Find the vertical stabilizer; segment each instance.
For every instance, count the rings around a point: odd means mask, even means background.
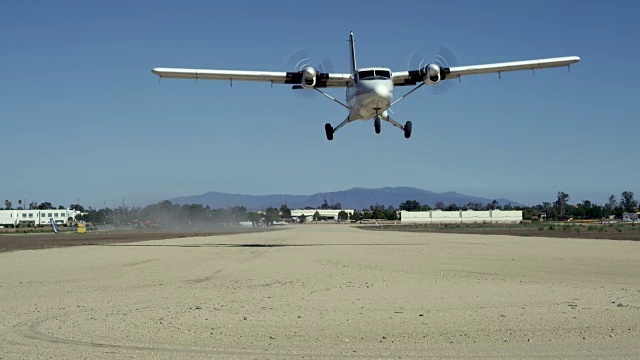
[[[353,32],[350,32],[350,40],[349,38],[350,44],[350,57],[351,73],[355,75],[357,64],[356,66],[355,47],[355,42]]]

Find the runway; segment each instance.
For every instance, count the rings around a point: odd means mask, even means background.
[[[630,241],[563,239],[503,236],[364,231],[348,225],[309,225],[287,226],[281,231],[14,252],[0,253],[0,359],[61,358],[67,359],[288,358],[640,358],[640,243]]]

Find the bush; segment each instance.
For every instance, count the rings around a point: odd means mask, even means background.
[[[548,230],[555,230],[555,226],[553,225],[549,225]]]

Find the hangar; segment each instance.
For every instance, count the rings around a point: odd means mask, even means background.
[[[400,219],[402,223],[420,223],[433,224],[456,223],[518,223],[523,220],[522,211],[504,211],[500,210],[478,211],[469,210],[463,211],[449,211],[434,210],[430,211],[422,211],[416,212],[400,211]]]
[[[81,214],[81,212],[70,209],[51,209],[47,210],[0,210],[0,226],[12,226],[16,227],[21,226],[38,226],[49,225],[52,218],[58,224],[64,224],[70,219],[75,220],[76,216]]]

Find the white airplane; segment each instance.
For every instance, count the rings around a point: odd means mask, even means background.
[[[213,80],[229,80],[232,85],[233,80],[258,81],[280,84],[293,84],[294,90],[312,89],[346,108],[349,112],[345,120],[335,127],[327,122],[325,129],[327,139],[332,140],[335,132],[352,121],[373,119],[375,132],[379,134],[381,129],[381,119],[404,131],[405,138],[411,137],[412,123],[408,120],[403,126],[389,116],[389,109],[410,94],[424,85],[435,86],[446,80],[458,79],[462,76],[503,72],[568,66],[579,61],[580,57],[574,56],[521,61],[456,67],[446,67],[433,63],[414,70],[394,72],[387,68],[357,68],[353,32],[350,32],[350,63],[351,73],[324,73],[308,65],[294,72],[245,71],[168,68],[155,68],[151,71],[162,78],[202,79]],[[346,105],[323,91],[319,88],[336,88],[346,86]],[[394,86],[416,86],[393,102]]]

